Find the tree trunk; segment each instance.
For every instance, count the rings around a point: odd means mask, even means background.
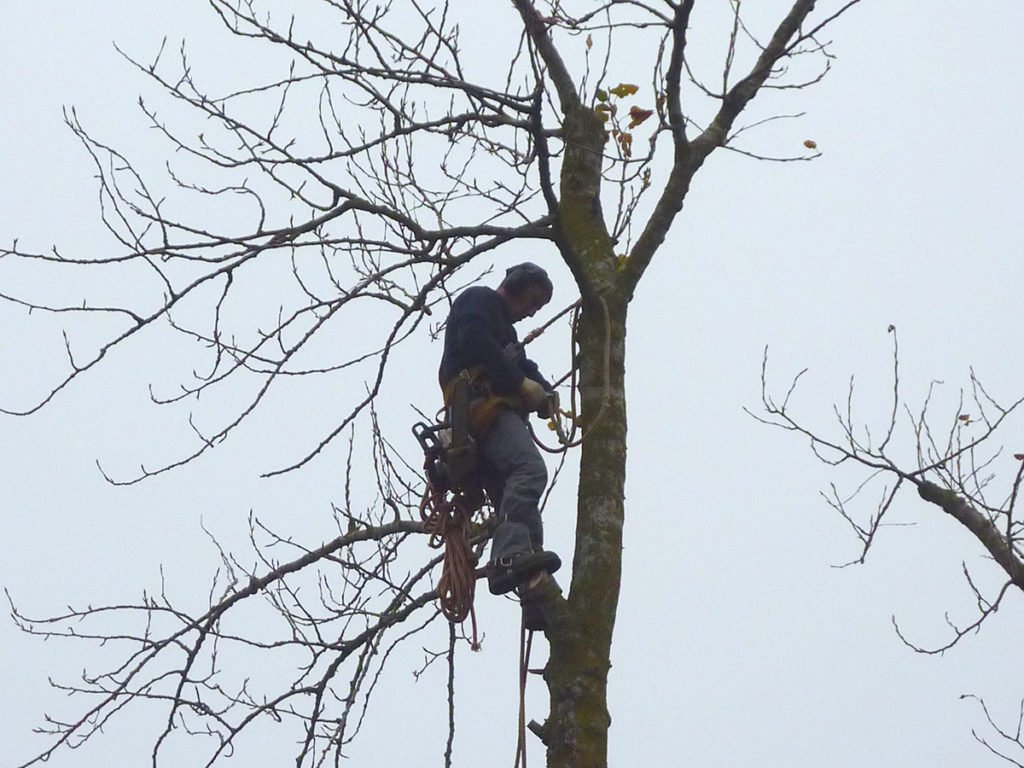
[[[624,391],[624,346],[627,303],[623,300],[604,299],[607,306],[586,304],[580,320],[581,386],[585,438],[582,444],[575,551],[572,580],[565,619],[550,636],[550,655],[546,676],[551,698],[551,716],[547,731],[549,768],[604,768],[607,764],[607,738],[610,721],[606,695],[612,637],[620,586],[627,426]]]

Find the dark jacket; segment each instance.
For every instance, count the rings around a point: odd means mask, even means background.
[[[466,289],[454,300],[446,325],[443,354],[439,370],[439,381],[442,387],[463,369],[483,365],[495,394],[514,395],[525,377],[533,379],[550,391],[552,386],[539,372],[536,363],[526,357],[520,344],[505,301],[498,292],[488,287],[475,286]]]

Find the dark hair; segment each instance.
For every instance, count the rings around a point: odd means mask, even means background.
[[[504,278],[501,283],[501,287],[510,295],[519,296],[531,285],[541,285],[545,290],[549,299],[553,294],[553,283],[545,270],[533,262],[523,262],[507,269]]]

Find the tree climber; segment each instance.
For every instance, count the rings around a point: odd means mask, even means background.
[[[482,286],[467,287],[454,301],[447,320],[439,379],[448,406],[458,377],[469,379],[470,400],[469,413],[470,431],[477,443],[480,479],[497,512],[498,525],[493,534],[490,560],[486,568],[490,593],[498,595],[537,584],[544,573],[554,573],[562,564],[556,553],[543,550],[543,532],[538,503],[548,481],[547,468],[527,426],[527,416],[534,412],[547,419],[555,405],[551,384],[540,374],[536,363],[526,357],[513,323],[532,316],[552,299],[553,285],[545,270],[533,263],[527,262],[509,268],[497,290]],[[543,629],[543,617],[524,602],[528,629]]]

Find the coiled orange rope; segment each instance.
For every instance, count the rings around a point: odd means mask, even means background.
[[[469,544],[473,511],[462,494],[456,494],[450,501],[445,498],[445,492],[428,482],[420,506],[420,515],[430,536],[429,543],[432,548],[444,548],[442,571],[437,587],[439,604],[442,612],[451,623],[462,623],[468,616],[472,619],[472,648],[478,647],[477,626],[474,605],[476,575],[474,559]]]

